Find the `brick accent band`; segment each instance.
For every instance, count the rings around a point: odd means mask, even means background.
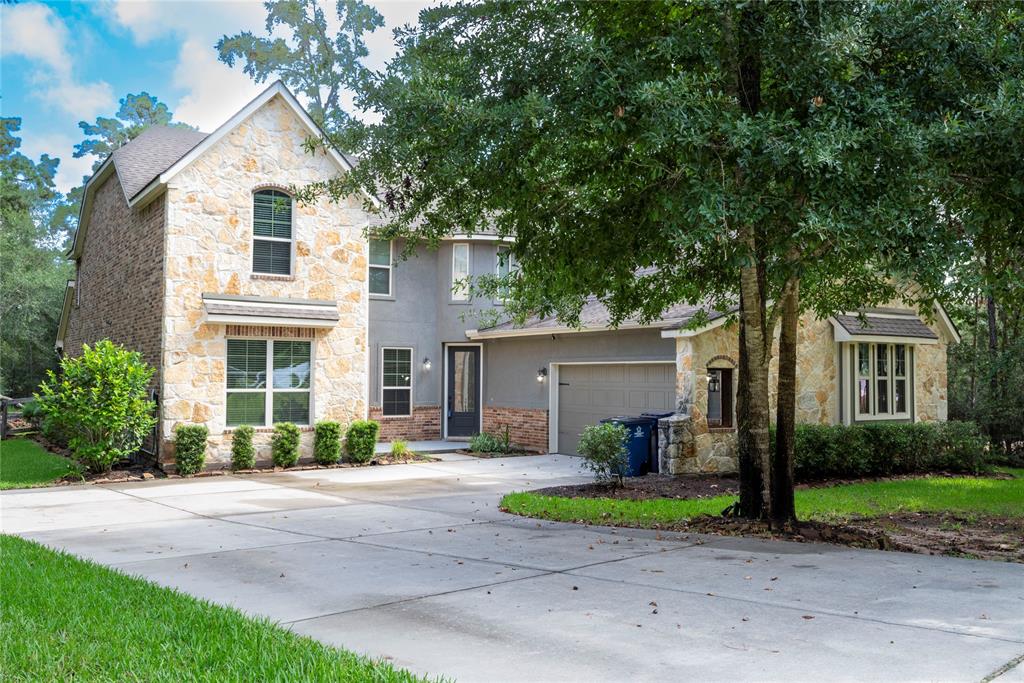
[[[506,425],[510,426],[511,439],[512,443],[522,448],[535,451],[548,452],[548,409],[517,408],[490,406],[484,406],[483,423],[485,431],[494,434],[502,433]]]
[[[381,406],[371,406],[369,410],[369,418],[380,423],[379,441],[388,442],[398,439],[410,441],[425,440],[436,440],[441,438],[441,414],[439,406],[414,406],[412,416],[404,417],[383,416]]]

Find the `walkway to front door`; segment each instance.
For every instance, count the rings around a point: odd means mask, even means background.
[[[480,430],[481,406],[481,350],[479,346],[459,346],[451,345],[446,348],[446,437],[468,437],[477,434]]]

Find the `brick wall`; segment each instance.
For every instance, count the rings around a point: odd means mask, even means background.
[[[89,228],[76,275],[76,289],[64,341],[65,352],[72,356],[80,355],[82,344],[108,338],[142,354],[144,360],[156,369],[152,385],[159,386],[160,375],[164,234],[164,196],[137,210],[129,208],[115,172],[96,189]]]
[[[439,406],[414,406],[413,415],[408,417],[382,417],[382,409],[378,406],[371,406],[369,410],[370,419],[378,421],[380,425],[379,441],[388,442],[398,439],[409,441],[436,440],[441,439],[441,414]]]
[[[490,406],[485,406],[483,416],[484,431],[494,434],[502,433],[507,424],[510,428],[512,443],[525,449],[543,452],[548,452],[548,409],[513,408]]]

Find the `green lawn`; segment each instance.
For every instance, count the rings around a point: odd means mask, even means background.
[[[64,476],[77,471],[73,463],[65,458],[49,453],[36,442],[25,439],[9,439],[0,442],[0,489],[23,488],[48,484]]]
[[[855,517],[873,517],[898,512],[951,512],[969,517],[991,515],[1024,517],[1024,469],[1003,469],[1017,478],[1010,479],[959,477],[953,478],[939,477],[860,483],[795,491],[798,518],[825,521],[839,521]],[[510,512],[526,516],[562,521],[649,527],[670,525],[701,514],[716,515],[737,499],[733,495],[691,500],[662,499],[635,501],[630,500],[547,497],[525,492],[506,495],[500,504]]]
[[[59,681],[63,680],[174,681],[206,680],[213,681],[417,681],[410,673],[292,633],[265,620],[250,618],[233,609],[220,607],[15,537],[0,535],[0,666],[4,680]]]

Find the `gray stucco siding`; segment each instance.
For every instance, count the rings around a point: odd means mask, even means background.
[[[659,330],[620,330],[614,331],[549,335],[486,340],[484,346],[484,404],[490,406],[521,408],[548,408],[551,376],[539,383],[536,378],[538,369],[552,363],[581,361],[617,363],[637,361],[675,361],[675,339],[662,339]]]

